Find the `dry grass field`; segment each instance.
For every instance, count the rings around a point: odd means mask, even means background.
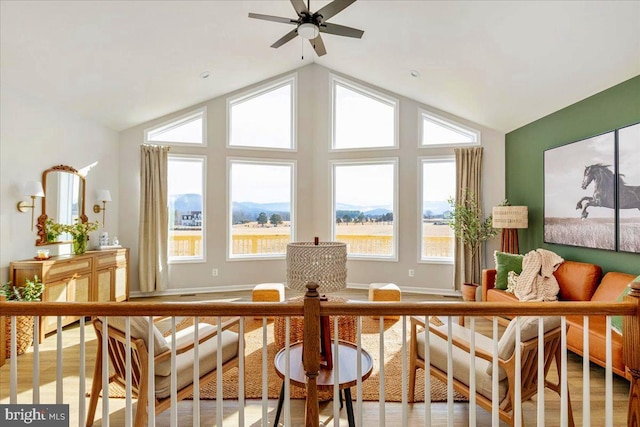
[[[613,221],[609,219],[591,219],[583,220],[575,218],[545,218],[544,233],[544,241],[548,243],[554,243],[575,246],[615,250],[615,225]]]
[[[393,226],[392,223],[361,223],[356,224],[338,224],[336,234],[341,235],[370,235],[377,236],[392,235]],[[281,235],[290,233],[290,226],[289,222],[285,222],[276,227],[269,224],[262,227],[255,222],[233,226],[233,235]],[[423,223],[424,235],[428,237],[440,237],[453,236],[453,232],[449,226],[445,224],[441,225],[435,225],[432,223]]]

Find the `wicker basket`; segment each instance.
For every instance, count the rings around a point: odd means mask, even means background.
[[[33,344],[34,320],[34,316],[16,316],[16,338],[17,356],[22,354]],[[7,315],[5,325],[5,330],[7,357],[11,357],[11,331],[12,317]]]

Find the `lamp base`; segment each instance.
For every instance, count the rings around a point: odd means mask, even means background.
[[[509,229],[503,228],[501,232],[501,251],[506,253],[519,254],[518,229]]]
[[[320,319],[321,324],[320,337],[321,341],[320,348],[320,366],[325,368],[329,370],[333,370],[333,363],[331,343],[330,325],[330,321],[329,316],[321,316]]]

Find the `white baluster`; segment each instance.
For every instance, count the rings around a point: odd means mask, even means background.
[[[39,315],[34,318],[33,345],[33,350],[34,354],[33,361],[32,389],[32,404],[40,404],[39,382],[40,366],[39,341]],[[84,372],[82,372],[82,376],[79,378],[84,378]],[[85,362],[81,357],[81,363]],[[80,401],[84,402],[84,398]]]
[[[499,424],[499,388],[498,375],[499,371],[498,364],[498,344],[499,340],[498,329],[498,316],[493,316],[493,341],[492,384],[492,426],[497,427]]]
[[[380,359],[379,374],[380,378],[379,385],[379,426],[386,426],[385,417],[385,386],[384,367],[385,363],[384,354],[384,317],[380,315],[379,322],[379,334],[380,338],[379,361]]]
[[[176,337],[176,320],[175,316],[171,316],[171,355],[170,362],[171,366],[170,381],[170,400],[171,404],[170,411],[170,423],[171,427],[177,427],[177,379],[176,348],[177,344]]]
[[[10,341],[10,404],[17,404],[17,328],[17,316],[11,316]]]
[[[406,363],[408,355],[407,355],[406,334],[407,336],[406,324],[407,320],[406,316],[401,316],[402,324],[402,423],[403,427],[408,427],[408,398],[407,394],[408,388],[408,380],[407,376],[408,368]]]
[[[356,386],[357,398],[356,415],[356,424],[362,426],[363,424],[363,410],[362,399],[363,395],[362,386],[362,342],[361,338],[362,330],[362,320],[361,316],[357,316],[356,333],[356,347],[357,347],[356,351],[357,359],[356,363],[357,375]]]
[[[562,425],[567,425],[568,421],[568,378],[567,365],[568,361],[567,359],[566,336],[567,328],[566,321],[566,317],[562,315],[561,320],[561,388],[561,396],[560,417]]]
[[[267,375],[268,371],[267,358],[268,357],[267,350],[268,337],[267,336],[267,318],[263,316],[263,327],[262,325],[263,336],[262,367],[262,427],[268,427],[268,380]]]
[[[537,404],[537,427],[544,427],[545,423],[544,390],[545,386],[544,369],[544,318],[540,316],[538,319],[538,343],[537,350],[538,354],[537,367],[537,397],[538,395]]]
[[[285,426],[291,426],[290,399],[290,366],[291,362],[290,357],[290,317],[286,317],[285,322],[285,377],[283,386],[285,399],[284,404],[284,422]]]
[[[613,400],[612,355],[612,347],[611,324],[611,316],[606,316],[606,340],[605,349],[606,353],[605,384],[605,425],[608,427],[613,427]]]
[[[447,337],[448,335],[447,344],[447,424],[449,427],[453,427],[454,410],[453,403],[453,359],[452,355],[453,349],[452,338],[453,334],[452,329],[452,317],[447,315]]]
[[[79,355],[79,386],[78,403],[79,427],[84,427],[86,415],[86,400],[85,395],[86,383],[85,360],[85,317],[81,315],[80,320],[79,331],[80,335],[79,338],[80,342]],[[34,333],[34,373],[34,377],[38,376],[40,371],[39,368],[39,351],[35,343],[39,340],[35,337],[39,336]],[[39,322],[36,317],[35,326]],[[34,384],[34,395],[36,387]],[[36,331],[39,328],[36,326]],[[37,365],[35,361],[38,360]]]
[[[589,355],[590,345],[589,338],[590,334],[589,327],[590,316],[584,316],[583,319],[583,427],[590,427],[590,402],[591,398],[590,381],[590,359]]]
[[[339,381],[339,334],[338,317],[337,315],[333,317],[334,323],[334,330],[333,353],[332,357],[333,359],[333,393],[334,397],[333,402],[333,407],[334,427],[340,427],[340,405],[339,403],[340,399],[338,398],[340,394]]]
[[[200,370],[199,363],[199,318],[197,315],[194,319],[193,343],[194,342],[193,354],[194,358],[193,377],[193,405],[192,409],[193,413],[193,426],[200,426],[200,397],[199,374]]]
[[[148,360],[148,373],[149,371],[148,380],[148,427],[155,427],[155,363],[154,356],[155,352],[154,345],[154,317],[149,315],[148,320],[149,325],[148,330],[148,351],[149,355]]]
[[[245,401],[245,386],[244,382],[245,380],[244,376],[245,368],[245,361],[244,322],[244,317],[241,317],[239,324],[239,380],[238,388],[239,392],[238,400],[239,407],[238,411],[239,421],[238,423],[239,427],[244,427],[245,423],[245,415],[244,411]]]
[[[222,366],[223,362],[222,361],[222,336],[223,332],[222,327],[222,319],[219,315],[217,318],[217,332],[216,339],[217,341],[216,348],[217,346],[216,359],[216,422],[218,426],[223,426],[223,412],[224,402],[223,395]]]
[[[475,359],[475,317],[471,315],[470,320],[470,327],[471,331],[470,336],[470,370],[469,387],[470,391],[469,402],[469,427],[476,427],[476,376],[475,372],[476,368]]]
[[[430,343],[429,320],[429,316],[425,316],[424,320],[425,326],[424,360],[425,365],[424,374],[424,409],[425,413],[424,416],[425,420],[424,427],[431,427],[431,386],[430,363]]]
[[[130,427],[133,425],[132,393],[132,375],[131,344],[131,339],[130,316],[125,316],[125,353],[126,351],[125,360],[125,376],[126,374],[125,382],[125,426]]]
[[[57,315],[57,328],[56,337],[57,349],[56,372],[56,404],[64,404],[63,387],[63,353],[62,330],[62,317]]]
[[[108,318],[105,316],[102,320],[103,325],[102,338],[102,426],[109,427],[109,364],[108,341]]]
[[[521,424],[522,417],[521,378],[521,329],[519,319],[520,318],[516,317],[516,323],[515,346],[514,350],[515,356],[515,384],[513,408],[514,414],[514,425],[520,426]]]

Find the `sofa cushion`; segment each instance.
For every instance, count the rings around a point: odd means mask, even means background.
[[[496,269],[495,288],[503,290],[507,290],[508,280],[508,275],[511,270],[518,274],[522,273],[522,267],[523,255],[506,253],[498,251],[494,251],[494,258]]]
[[[589,316],[589,359],[601,366],[605,367],[606,357],[606,325],[604,316]],[[566,319],[568,325],[567,338],[567,348],[571,351],[579,355],[584,356],[583,345],[584,333],[583,316],[567,316]],[[615,374],[625,376],[625,366],[623,360],[623,339],[622,335],[615,332],[611,334],[612,338],[612,367]]]
[[[599,284],[602,276],[602,270],[600,266],[594,264],[571,261],[566,261],[558,267],[554,273],[560,289],[558,296],[558,300],[569,301],[586,301],[590,300]]]
[[[494,289],[488,289],[486,295],[486,301],[491,302],[519,302],[519,301],[514,294],[506,292],[505,291],[493,288]]]
[[[516,337],[516,332],[517,324],[520,323],[520,343],[528,341],[538,336],[538,316],[518,316],[516,321],[512,320],[503,333],[498,344],[498,357],[503,360],[507,360],[514,354]],[[559,316],[548,316],[543,318],[545,333],[560,326],[561,321]],[[492,363],[487,369],[487,374],[491,375],[493,371]],[[499,377],[502,381],[507,374],[501,371]]]
[[[217,368],[217,336],[215,336],[199,345],[199,377],[213,371]],[[192,349],[182,354],[176,356],[177,391],[181,389],[193,382],[194,358],[194,350]],[[223,364],[237,356],[238,352],[239,338],[238,334],[228,330],[222,331],[222,362]],[[164,398],[170,396],[171,390],[171,371],[160,367],[158,363],[156,366],[156,372],[160,369],[169,375],[155,375],[155,390],[157,398]],[[181,340],[188,336],[190,332],[193,337],[193,326],[185,330],[185,334]],[[202,323],[198,331],[202,334],[204,331]],[[205,329],[216,327],[209,325],[204,326]],[[168,362],[170,369],[170,358]]]
[[[429,342],[430,361],[431,365],[444,372],[447,372],[448,356],[448,341],[430,333]],[[487,374],[487,367],[491,365],[491,362],[476,356],[475,361],[475,369],[476,391],[488,399],[492,399],[492,376]],[[454,378],[459,381],[468,386],[470,373],[470,357],[469,353],[453,345],[452,350],[453,374]],[[492,339],[477,333],[475,343],[476,347],[491,353],[493,348]],[[470,330],[454,323],[452,327],[453,336],[461,340],[469,342],[470,336]],[[417,342],[418,356],[424,360],[424,353],[425,331],[417,335]],[[505,398],[507,389],[507,379],[499,381],[499,402]],[[435,328],[447,335],[447,325],[445,324]]]

